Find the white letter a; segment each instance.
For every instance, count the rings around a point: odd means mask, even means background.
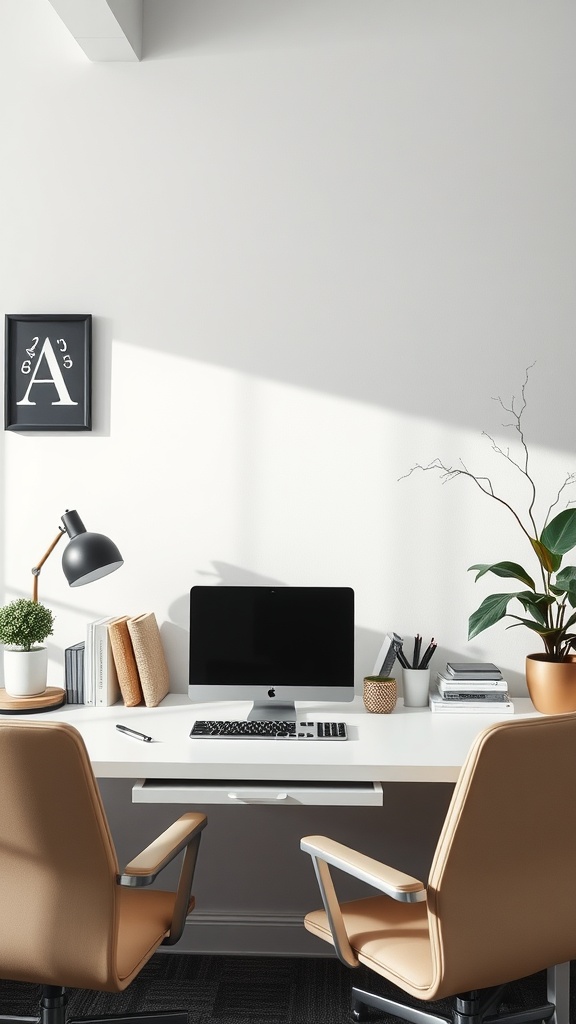
[[[23,399],[15,404],[19,406],[24,405],[36,405],[36,402],[30,401],[29,396],[31,389],[34,384],[51,384],[55,386],[59,396],[59,400],[51,403],[53,405],[63,406],[64,405],[78,405],[78,402],[72,400],[67,389],[58,361],[54,352],[49,338],[47,336],[41,351],[25,395]],[[43,357],[44,357],[53,376],[48,378],[38,378],[38,374]]]

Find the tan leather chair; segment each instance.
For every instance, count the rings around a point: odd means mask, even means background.
[[[190,893],[201,834],[207,822],[204,814],[186,813],[120,872],[100,795],[83,740],[75,728],[61,723],[2,720],[0,728],[0,978],[42,985],[40,1018],[44,1024],[64,1024],[68,987],[119,992],[130,984],[160,944],[174,944],[181,936],[187,914],[195,905]],[[184,851],[177,892],[144,889],[180,851]],[[137,1021],[145,1016],[149,1023],[186,1024],[187,1013],[149,1014],[116,1017],[123,1021]],[[36,1018],[2,1017],[3,1022],[31,1021]]]
[[[419,1024],[454,1020],[461,1024],[479,1024],[486,1020],[513,1022],[548,1021],[556,1011],[552,1002],[518,1015],[492,1016],[502,1001],[505,984],[560,964],[567,980],[567,962],[576,957],[576,713],[559,716],[499,721],[478,735],[459,776],[433,859],[427,884],[325,837],[307,836],[300,846],[312,856],[326,909],[307,914],[304,925],[311,933],[333,944],[342,962],[353,968],[362,963],[420,1002],[455,997],[454,1018],[355,988],[351,991],[354,1018],[360,1020],[360,1007],[369,1006]],[[328,865],[342,869],[384,893],[339,905]]]

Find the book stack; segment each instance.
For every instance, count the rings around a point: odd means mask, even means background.
[[[83,641],[65,649],[65,678],[66,700],[68,704],[84,704],[84,658],[85,644]]]
[[[429,703],[432,712],[448,713],[514,714],[514,707],[509,697],[508,684],[497,666],[492,663],[466,662],[448,662],[445,670],[437,674],[436,691],[431,693]]]
[[[136,616],[105,617],[87,624],[84,667],[84,703],[99,706],[110,706],[122,699],[126,707],[136,706],[143,703],[148,707],[156,707],[169,691],[170,682],[167,664],[156,618],[153,611]]]

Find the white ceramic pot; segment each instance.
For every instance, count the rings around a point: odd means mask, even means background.
[[[24,697],[38,695],[46,689],[48,656],[47,647],[33,647],[29,652],[17,647],[7,646],[4,649],[4,676],[6,693],[15,697]]]

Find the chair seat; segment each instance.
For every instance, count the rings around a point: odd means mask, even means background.
[[[341,904],[342,913],[350,943],[359,961],[417,998],[423,999],[432,998],[426,993],[432,988],[433,970],[426,903],[401,903],[384,896],[376,896]],[[320,910],[309,913],[305,918],[306,928],[320,938],[332,943],[331,933],[325,911]]]
[[[158,890],[118,887],[119,921],[117,956],[117,972],[119,984],[110,990],[115,991],[123,990],[139,972],[169,931],[172,920],[176,893]],[[192,910],[195,904],[192,897],[188,910]]]

